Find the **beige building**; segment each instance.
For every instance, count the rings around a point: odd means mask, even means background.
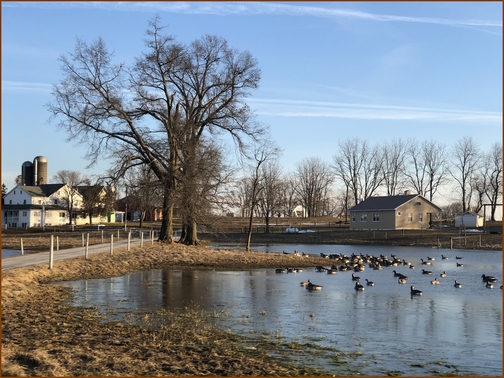
[[[430,227],[430,222],[439,219],[442,209],[423,197],[417,194],[405,194],[394,196],[384,196],[370,197],[350,209],[350,229],[357,230],[390,230],[413,229],[425,229]]]

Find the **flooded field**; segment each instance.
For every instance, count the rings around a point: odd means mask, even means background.
[[[95,306],[111,320],[119,320],[131,313],[149,312],[164,308],[175,308],[196,304],[202,309],[215,313],[214,321],[219,327],[251,338],[249,348],[261,348],[261,340],[282,340],[282,345],[291,344],[290,350],[271,351],[272,355],[286,355],[302,364],[315,366],[337,375],[403,375],[414,376],[437,375],[502,375],[502,253],[494,251],[449,250],[422,248],[315,245],[262,245],[253,248],[263,251],[291,253],[295,250],[311,254],[330,253],[397,256],[411,262],[415,270],[403,265],[374,270],[366,266],[365,271],[356,273],[365,287],[365,291],[355,291],[351,271],[340,271],[336,274],[318,273],[312,267],[297,273],[276,273],[274,268],[239,271],[150,270],[107,279],[85,280],[59,283],[76,289],[75,305]],[[308,291],[299,283],[308,279],[323,286],[322,290]],[[492,289],[486,287],[481,278],[482,274],[495,276],[498,280]],[[399,284],[393,270],[408,276],[407,284]],[[410,296],[410,285],[424,292],[422,296]],[[430,265],[421,265],[428,257],[435,258]],[[455,279],[462,283],[462,288],[454,288]],[[441,283],[434,285],[429,282],[437,277]],[[422,269],[432,271],[432,274],[422,274]],[[366,280],[374,282],[374,286],[366,286]],[[443,261],[441,254],[450,258]],[[439,277],[443,271],[447,277]]]

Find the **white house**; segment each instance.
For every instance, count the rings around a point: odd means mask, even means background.
[[[456,216],[455,219],[455,227],[475,228],[482,227],[483,227],[484,221],[483,217],[482,217],[477,214],[473,212],[466,212],[460,216]]]
[[[24,227],[22,228],[70,224],[69,217],[66,205],[66,198],[65,194],[68,189],[68,185],[64,184],[47,184],[36,186],[17,186],[6,194],[2,208],[2,225],[9,227]],[[82,195],[76,193],[74,197],[74,207],[76,210],[73,215],[74,221],[71,223],[80,224],[85,223],[85,220],[77,214],[82,205]]]

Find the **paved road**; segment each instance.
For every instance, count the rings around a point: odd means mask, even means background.
[[[40,264],[46,264],[49,268],[49,251],[46,252],[32,253],[19,256],[6,257],[1,259],[2,270],[6,270],[29,266]],[[85,247],[79,247],[75,248],[67,249],[53,252],[53,261],[63,260],[78,257],[85,258]],[[88,254],[90,255],[95,253],[108,252],[110,251],[110,243],[94,245],[88,246]],[[114,241],[114,250],[125,248],[127,248],[127,240]],[[130,246],[140,245],[141,240],[130,240]]]

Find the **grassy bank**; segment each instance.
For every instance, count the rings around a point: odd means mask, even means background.
[[[55,262],[53,270],[49,270],[46,265],[10,270],[2,273],[2,376],[95,376],[112,375],[116,376],[161,375],[253,375],[257,376],[274,375],[321,375],[319,371],[296,366],[269,357],[265,351],[279,347],[275,343],[264,341],[264,349],[243,348],[244,338],[215,329],[207,321],[209,315],[190,307],[182,311],[164,311],[155,315],[163,320],[162,327],[127,325],[118,322],[104,323],[96,308],[73,307],[66,304],[72,293],[66,288],[47,284],[56,281],[117,276],[134,271],[155,268],[168,267],[174,269],[230,269],[269,268],[289,266],[312,266],[320,264],[323,260],[276,254],[249,252],[217,251],[201,247],[156,244],[145,248],[134,247],[130,252],[118,251],[112,256],[107,253],[92,255],[89,260],[77,259]]]

